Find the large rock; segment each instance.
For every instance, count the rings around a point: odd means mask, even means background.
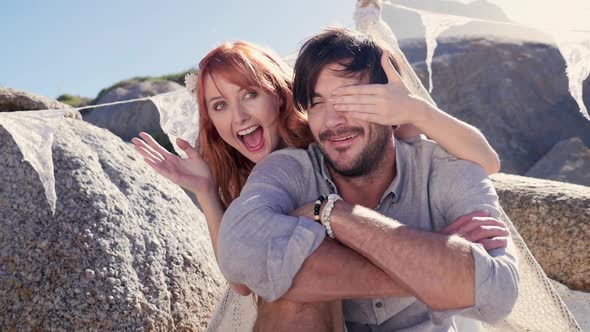
[[[566,286],[552,279],[551,282],[563,301],[570,311],[583,331],[590,331],[590,293],[571,290]]]
[[[540,160],[525,174],[526,176],[540,178],[583,185],[590,186],[590,150],[579,138],[575,137],[570,139],[559,142]]]
[[[506,174],[498,174],[491,176],[500,198],[500,203],[513,222],[529,248],[547,275],[575,290],[590,291],[590,187],[583,186]]]
[[[182,190],[156,173],[143,162],[141,156],[117,137],[105,130],[80,121],[65,118],[56,133],[53,147],[57,200],[56,213],[52,215],[38,176],[27,162],[22,161],[23,156],[5,129],[0,127],[0,251],[0,329],[6,331],[164,331],[183,330],[203,331],[225,284],[214,258],[204,217]]]
[[[137,136],[140,131],[145,131],[155,135],[160,135],[163,133],[160,126],[160,118],[158,110],[151,100],[143,100],[123,104],[85,109],[82,112],[83,119],[99,127],[106,128],[124,140],[128,141]],[[124,84],[113,89],[105,93],[94,102],[97,104],[102,104],[134,99],[149,97],[158,94],[174,91],[183,88],[180,84],[169,81],[143,81],[145,82]]]
[[[54,109],[65,110],[66,112],[65,116],[71,118],[82,119],[80,113],[69,105],[60,102],[47,97],[35,95],[27,92],[10,88],[0,87],[0,112],[28,111],[33,110],[39,110]]]
[[[590,147],[590,122],[581,115],[575,102],[569,93],[564,60],[556,47],[546,44],[493,39],[476,38],[472,39],[441,39],[433,60],[434,99],[441,109],[481,129],[501,157],[503,172],[523,175],[558,142],[576,136]],[[428,83],[426,68],[424,42],[406,41],[401,45],[423,82]],[[585,103],[590,107],[590,93],[585,93]],[[584,88],[586,92],[590,91],[590,79],[587,79]]]

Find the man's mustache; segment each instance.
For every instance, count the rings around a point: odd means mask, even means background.
[[[331,139],[335,137],[340,137],[352,135],[357,134],[364,134],[364,129],[361,127],[340,127],[342,128],[338,128],[335,130],[326,130],[320,133],[318,137],[320,141],[325,141]]]

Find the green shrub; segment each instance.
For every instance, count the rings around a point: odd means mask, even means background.
[[[96,104],[97,100],[98,100],[103,96],[110,91],[119,87],[123,87],[127,85],[132,84],[139,83],[147,81],[155,82],[160,81],[172,81],[184,86],[184,77],[187,73],[196,71],[194,69],[190,69],[182,72],[153,77],[149,76],[140,76],[120,81],[108,87],[103,89],[98,93],[97,97],[93,99],[90,103],[92,105]]]
[[[67,104],[74,107],[79,107],[87,105],[92,100],[89,98],[78,96],[67,94],[63,94],[57,97],[57,101]]]

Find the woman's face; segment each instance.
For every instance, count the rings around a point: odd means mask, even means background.
[[[281,101],[276,95],[270,94],[259,88],[243,88],[228,81],[217,75],[214,80],[210,74],[205,79],[205,99],[208,114],[219,134],[224,141],[233,147],[252,162],[257,163],[280,146],[281,140],[278,130],[279,109]]]

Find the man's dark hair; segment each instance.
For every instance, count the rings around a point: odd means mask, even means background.
[[[372,38],[362,33],[343,28],[332,28],[307,40],[300,50],[294,69],[294,81],[293,96],[296,107],[300,109],[307,109],[311,104],[314,93],[315,85],[320,72],[325,65],[336,63],[343,65],[342,76],[346,77],[358,74],[369,75],[371,84],[384,84],[389,81],[381,65],[381,57],[384,50]],[[395,60],[390,55],[390,60],[399,74],[399,68]]]

